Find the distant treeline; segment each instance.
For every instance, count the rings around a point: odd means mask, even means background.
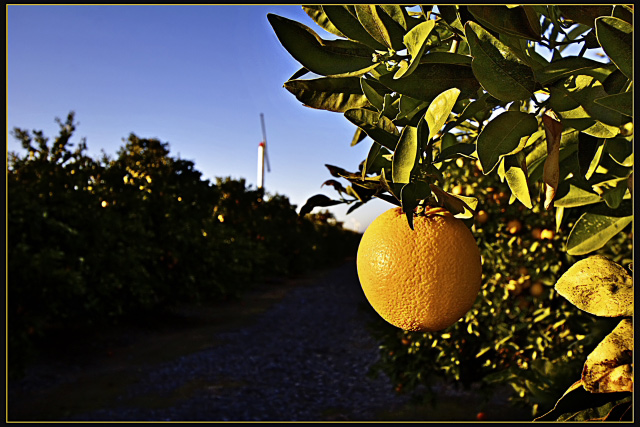
[[[39,337],[46,336],[49,330],[64,328],[80,323],[98,325],[110,323],[131,315],[169,307],[178,303],[196,303],[241,296],[250,285],[268,277],[299,273],[334,262],[356,251],[359,235],[346,229],[327,212],[300,217],[285,195],[265,196],[263,190],[248,188],[244,180],[217,179],[215,184],[203,179],[193,162],[169,156],[168,144],[154,139],[142,139],[132,133],[114,160],[105,155],[97,160],[86,155],[86,144],[83,140],[75,147],[69,142],[75,128],[73,111],[64,122],[57,119],[61,132],[52,142],[39,131],[13,130],[13,136],[22,142],[26,154],[10,153],[8,165],[8,323],[10,372],[18,371]]]

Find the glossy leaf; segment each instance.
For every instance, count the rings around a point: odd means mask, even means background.
[[[535,78],[540,84],[545,85],[551,84],[563,78],[573,75],[578,75],[582,74],[589,75],[591,71],[600,69],[605,65],[601,63],[587,58],[573,56],[569,56],[550,63],[550,64],[534,71]]]
[[[629,79],[633,79],[633,57],[632,53],[633,39],[633,26],[622,19],[611,16],[603,16],[595,19],[596,36],[603,49],[612,61]]]
[[[526,172],[523,166],[525,160],[523,152],[520,152],[514,155],[504,157],[503,162],[504,175],[508,185],[514,196],[525,206],[531,210],[532,205]]]
[[[604,246],[610,239],[621,231],[629,224],[633,221],[633,216],[616,217],[587,212],[578,219],[570,233],[567,243],[567,253],[570,255],[583,255],[594,251]]]
[[[432,51],[423,55],[420,60],[421,64],[431,63],[452,64],[464,65],[471,66],[472,60],[471,56],[450,52]]]
[[[504,6],[475,6],[467,6],[470,13],[484,26],[496,32],[531,40],[541,40],[541,28],[539,19],[535,11],[529,6],[519,6],[512,8]]]
[[[606,420],[613,415],[612,412],[618,406],[631,399],[630,393],[591,393],[586,391],[581,380],[573,384],[569,388],[558,401],[552,410],[539,417],[535,418],[535,421],[551,422],[552,421],[601,421]]]
[[[514,154],[523,148],[526,141],[522,139],[528,137],[536,131],[538,126],[535,116],[526,113],[515,111],[507,111],[497,116],[486,125],[480,134],[477,139],[477,152],[483,171],[485,175],[491,172],[495,167],[503,156]]]
[[[619,126],[623,123],[622,114],[593,102],[597,99],[607,96],[601,83],[592,77],[585,75],[579,75],[566,79],[561,85],[557,84],[549,88],[550,92],[549,104],[553,110],[561,116],[563,124],[593,136],[601,138],[611,138],[619,134]]]
[[[382,111],[384,106],[384,98],[385,94],[390,93],[388,89],[376,81],[372,79],[365,79],[363,76],[360,80],[362,90],[366,97],[369,101],[378,111]]]
[[[360,80],[355,77],[346,77],[344,78],[322,78],[306,80],[294,80],[285,82],[284,87],[290,92],[295,95],[298,100],[308,107],[336,112],[343,112],[350,109],[366,107],[371,105],[363,93],[360,84]]]
[[[359,128],[356,128],[356,130],[353,137],[350,145],[353,146],[357,145],[359,143],[367,137],[366,133]]]
[[[622,320],[614,330],[604,338],[587,358],[582,374],[583,388],[592,393],[633,392],[633,368],[634,330],[632,320],[627,318]],[[630,297],[625,302],[633,309],[633,292],[631,287]]]
[[[363,166],[362,175],[363,180],[366,174],[374,172],[379,171],[384,164],[389,162],[382,157],[385,154],[389,154],[389,151],[379,144],[375,143],[371,145],[371,146],[366,159]]]
[[[372,74],[378,79],[378,81],[391,90],[416,99],[429,102],[444,90],[452,88],[457,88],[461,90],[461,97],[467,97],[473,95],[479,87],[478,83],[470,67],[462,65],[439,63],[423,63],[418,66],[413,73],[400,79],[394,79],[392,74],[385,74],[377,73],[377,70],[372,70]]]
[[[322,5],[321,7],[324,13],[335,28],[348,38],[362,43],[373,49],[383,50],[387,49],[384,45],[373,38],[361,25],[356,16],[352,15],[346,7],[342,5]]]
[[[627,190],[627,177],[622,177],[605,181],[593,186],[596,191],[602,192],[602,197],[610,208],[615,209],[620,205]]]
[[[429,45],[429,37],[435,26],[436,21],[430,20],[419,24],[409,31],[404,37],[403,42],[406,47],[408,52],[411,57],[407,67],[403,68],[394,74],[394,79],[396,79],[411,74],[417,67],[423,54]]]
[[[473,22],[468,22],[465,26],[465,31],[471,52],[473,73],[484,89],[497,99],[505,102],[528,99],[532,96],[535,85],[533,70],[523,62],[504,44],[479,25]]]
[[[612,139],[607,140],[605,148],[610,157],[618,164],[622,166],[629,167],[633,167],[633,146],[632,142],[622,137],[617,137]]]
[[[583,206],[601,202],[603,200],[599,195],[570,184],[569,190],[566,194],[554,201],[554,207],[562,207],[566,208]]]
[[[372,61],[373,50],[362,44],[346,40],[323,40],[312,30],[304,25],[292,20],[273,14],[267,14],[268,19],[275,33],[283,47],[299,62],[306,68],[314,73],[326,76],[335,76],[360,75],[365,73],[376,66]]]
[[[429,104],[427,102],[415,99],[405,95],[401,95],[399,102],[399,110],[398,114],[395,119],[396,122],[403,120],[410,121],[419,113],[427,108]]]
[[[578,151],[579,171],[581,175],[590,180],[590,178],[599,164],[602,154],[605,140],[580,132],[578,139]]]
[[[342,32],[341,32],[333,25],[320,5],[303,5],[302,8],[313,20],[315,23],[328,32],[337,36],[347,38]]]
[[[441,189],[437,186],[433,184],[430,184],[430,188],[437,199],[439,204],[445,208],[456,217],[462,219],[472,218],[474,215],[478,200],[472,197],[459,196],[453,195]]]
[[[393,156],[392,167],[392,179],[394,183],[409,183],[411,174],[415,167],[418,159],[418,148],[417,127],[406,126],[402,132]]]
[[[618,112],[628,117],[632,117],[633,113],[633,91],[611,95],[596,99],[593,101],[597,104]]]
[[[402,42],[405,30],[377,5],[355,5],[356,13],[358,20],[367,32],[377,41],[387,47],[397,51],[405,48]]]
[[[406,215],[410,227],[413,231],[413,224],[414,212],[420,201],[430,196],[431,195],[431,191],[428,185],[423,181],[417,181],[408,183],[402,187],[401,194],[401,198],[402,208]]]
[[[345,112],[345,117],[351,122],[362,129],[367,135],[379,144],[393,151],[395,150],[400,134],[393,122],[384,116],[380,117],[378,113],[367,109],[352,109]]]
[[[633,312],[633,280],[626,270],[620,265],[601,255],[594,255],[575,263],[560,277],[555,286],[558,293],[582,310],[594,315],[608,317],[631,316]]]
[[[458,143],[445,148],[438,154],[438,155],[434,161],[434,163],[438,163],[449,159],[461,157],[474,158],[473,154],[476,150],[475,144],[467,143]]]
[[[430,104],[426,112],[424,117],[429,127],[429,141],[441,130],[454,107],[460,94],[460,90],[456,88],[451,88],[439,94]]]

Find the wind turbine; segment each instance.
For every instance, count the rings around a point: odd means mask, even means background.
[[[266,132],[264,120],[264,115],[261,113],[260,115],[263,139],[259,144],[258,153],[258,188],[263,188],[264,184],[264,174],[265,160],[266,162],[267,172],[270,172],[270,167],[267,153],[266,142]]]

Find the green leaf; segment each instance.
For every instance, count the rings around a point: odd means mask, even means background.
[[[618,393],[590,393],[584,389],[582,381],[577,381],[568,389],[558,401],[552,410],[534,420],[547,422],[552,421],[585,421],[589,420],[600,421],[606,418],[616,406],[631,399],[630,393],[626,392]]]
[[[634,330],[632,320],[627,318],[622,320],[612,332],[604,338],[587,358],[582,374],[582,380],[584,388],[591,393],[633,392],[633,353],[634,343],[633,334]],[[625,302],[633,309],[633,292],[631,287],[630,295]],[[629,276],[628,281],[633,281]]]
[[[612,61],[629,79],[633,79],[633,58],[632,54],[633,36],[633,26],[624,20],[611,16],[601,16],[595,20],[596,36],[603,49]]]
[[[563,82],[549,88],[550,93],[549,104],[552,109],[561,116],[563,124],[567,127],[571,127],[593,136],[601,138],[611,138],[619,134],[619,126],[623,123],[622,114],[593,102],[597,99],[607,96],[601,83],[592,77],[584,74],[567,78]]]
[[[377,5],[355,5],[356,15],[362,26],[374,39],[388,48],[398,51],[404,49],[403,40],[405,30]]]
[[[334,200],[333,200],[326,196],[321,194],[319,194],[309,198],[306,202],[301,208],[299,215],[303,216],[309,213],[316,207],[326,207],[336,205],[343,202]]]
[[[342,33],[333,25],[320,5],[303,5],[302,8],[313,20],[317,24],[322,28],[328,32],[337,36],[346,38],[346,36]]]
[[[345,117],[351,122],[362,129],[366,134],[379,144],[394,152],[400,135],[394,123],[384,116],[380,117],[379,114],[371,110],[359,108],[360,109],[350,109],[344,113]]]
[[[367,99],[378,111],[382,111],[384,107],[384,97],[389,91],[387,88],[376,81],[372,79],[367,79],[361,76],[360,80],[362,91],[365,95]]]
[[[429,127],[429,141],[441,130],[449,116],[460,94],[460,90],[456,88],[451,88],[440,93],[430,104],[426,112],[424,117]]]
[[[581,175],[590,180],[590,178],[599,164],[603,150],[605,140],[580,132],[578,139],[578,151],[579,171]]]
[[[409,22],[411,18],[407,12],[402,6],[391,4],[384,4],[379,6],[387,15],[401,27],[406,31],[407,30],[411,29]]]
[[[461,97],[467,97],[475,94],[479,86],[477,81],[470,67],[462,65],[439,63],[425,63],[418,66],[413,73],[400,79],[394,79],[392,74],[388,74],[381,73],[377,70],[372,70],[372,74],[377,78],[379,82],[391,90],[418,100],[430,102],[439,94],[444,90],[451,88],[458,88],[461,92]]]
[[[582,215],[575,224],[570,233],[567,243],[567,253],[570,255],[583,255],[601,248],[614,236],[624,229],[633,220],[633,216],[619,217],[615,217],[587,212]]]
[[[467,9],[482,25],[494,31],[521,38],[539,41],[541,38],[541,28],[539,18],[533,9],[528,6],[521,6],[510,8],[503,6],[468,6]]]
[[[555,61],[546,66],[534,71],[535,79],[542,85],[546,85],[551,84],[561,79],[569,76],[582,74],[589,75],[591,71],[603,69],[603,64],[599,62],[586,58],[574,56],[570,56]]]
[[[439,204],[453,214],[456,218],[463,219],[473,218],[478,201],[476,198],[463,196],[454,195],[444,191],[434,184],[430,184],[430,188],[435,195]]]
[[[423,181],[417,181],[408,183],[402,187],[401,194],[401,198],[402,208],[407,217],[410,228],[413,230],[413,223],[414,211],[420,201],[430,196],[431,195],[431,191],[428,185]]]
[[[410,97],[406,95],[401,95],[399,102],[399,112],[394,121],[398,122],[404,120],[409,122],[419,113],[427,108],[429,104],[427,102],[415,99]]]
[[[473,73],[484,89],[497,99],[506,102],[527,99],[532,96],[535,85],[533,70],[523,62],[505,45],[476,23],[470,21],[465,24],[465,31],[471,52]]]
[[[438,154],[438,155],[434,161],[434,163],[439,163],[445,160],[461,157],[472,158],[476,158],[472,155],[476,150],[476,145],[471,143],[458,143],[445,148]]]
[[[628,187],[627,184],[627,177],[623,177],[621,178],[617,178],[599,183],[593,187],[598,191],[602,191],[602,197],[610,208],[615,209],[620,205]]]
[[[365,175],[374,172],[379,171],[389,162],[382,156],[386,154],[390,154],[389,151],[379,144],[375,143],[371,146],[363,167],[362,175],[362,179],[365,179]]]
[[[435,20],[430,20],[419,24],[409,31],[404,37],[403,42],[406,46],[411,59],[407,67],[399,70],[394,74],[394,79],[409,75],[415,70],[418,65],[423,54],[429,45],[429,37],[435,26]]]
[[[554,201],[554,206],[567,208],[583,206],[601,202],[603,200],[599,195],[570,184],[568,193]]]
[[[356,16],[352,15],[344,5],[322,5],[322,10],[333,25],[348,38],[362,43],[373,49],[386,50],[386,47],[381,43],[374,39],[361,25]]]
[[[632,117],[633,113],[633,92],[630,91],[617,94],[607,96],[600,98],[595,99],[594,102],[597,104],[618,112],[626,116]]]
[[[343,112],[355,108],[367,107],[371,105],[362,91],[359,79],[355,77],[333,78],[325,78],[305,80],[294,80],[285,82],[284,87],[290,92],[295,95],[298,100],[308,107],[336,112]]]
[[[503,156],[514,154],[523,148],[526,141],[524,138],[529,136],[537,130],[538,125],[535,116],[526,113],[515,111],[507,111],[494,118],[484,128],[477,139],[477,152],[484,175],[490,173],[495,167]]]
[[[503,162],[504,173],[507,183],[513,194],[521,203],[529,209],[533,208],[528,184],[527,175],[523,167],[525,159],[523,152],[522,151],[516,154],[504,157]]]
[[[423,55],[420,60],[421,64],[431,63],[452,64],[464,65],[471,66],[472,62],[472,58],[470,56],[452,52],[448,52],[432,51],[434,52],[429,52]]]
[[[373,50],[362,44],[347,40],[324,40],[308,27],[295,21],[273,14],[267,14],[268,19],[280,42],[291,55],[307,69],[317,74],[328,76],[355,76],[364,74],[378,65],[372,61]]]
[[[563,6],[558,6],[563,16],[568,19],[588,26],[592,28],[595,26],[595,19],[601,16],[611,16],[613,9],[611,5],[580,6],[576,5],[561,5]]]
[[[606,141],[605,149],[613,160],[618,164],[622,166],[629,167],[633,167],[633,146],[632,142],[622,137],[615,137],[617,138],[610,139]]]
[[[356,130],[353,137],[350,145],[354,146],[356,145],[367,137],[366,133],[359,128],[356,128]]]
[[[406,126],[402,132],[393,156],[392,167],[392,179],[394,183],[409,183],[412,171],[414,170],[418,157],[418,140],[417,136],[418,132],[417,127]]]
[[[596,316],[611,317],[629,316],[633,315],[633,279],[623,267],[601,255],[594,255],[573,264],[558,280],[554,287],[558,293],[580,309]]]

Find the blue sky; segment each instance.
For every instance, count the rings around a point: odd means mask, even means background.
[[[74,143],[86,136],[89,154],[98,158],[102,150],[113,157],[130,133],[170,143],[171,155],[193,161],[206,178],[225,177],[244,178],[254,187],[257,182],[257,147],[262,138],[259,113],[264,113],[271,170],[265,177],[266,192],[286,195],[298,208],[312,195],[320,193],[336,198],[337,193],[321,184],[331,177],[323,164],[332,164],[354,171],[368,152],[370,139],[350,148],[355,127],[340,114],[305,108],[282,85],[300,66],[280,45],[266,18],[267,13],[273,13],[302,22],[324,35],[299,6],[215,6],[7,6],[7,132],[15,127],[42,130],[51,138],[58,134],[55,116],[64,119],[71,110],[76,112],[77,128]],[[378,199],[346,216],[347,205],[329,208],[345,225],[362,231],[377,215],[392,206]],[[8,136],[7,150],[20,151],[21,147],[12,136]]]

